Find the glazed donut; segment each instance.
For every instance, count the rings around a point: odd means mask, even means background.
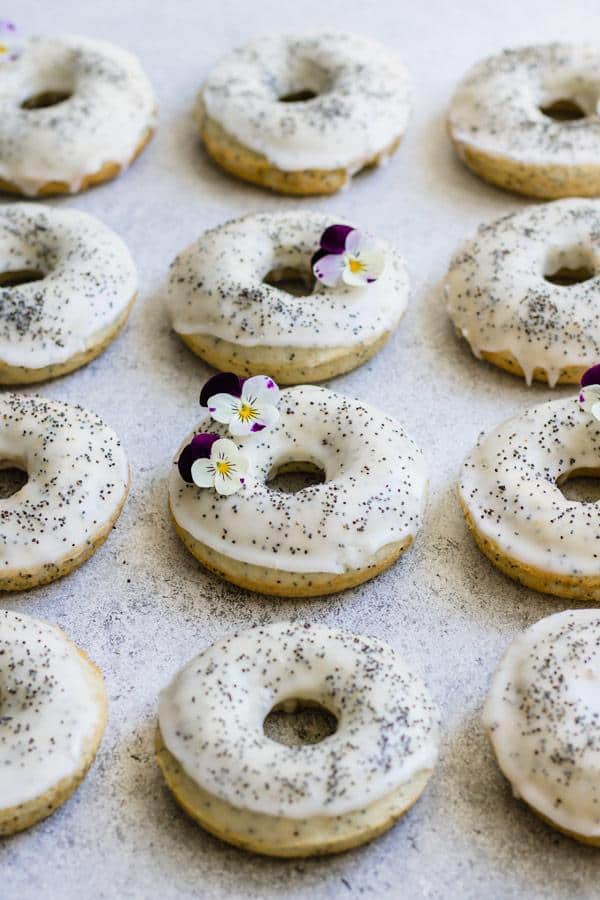
[[[0,397],[0,468],[20,468],[28,474],[27,484],[11,496],[0,500],[0,590],[20,590],[51,582],[83,563],[104,542],[119,515],[128,491],[129,473],[127,458],[117,436],[99,418],[81,407],[35,397],[8,394]]]
[[[251,433],[240,439],[248,470],[240,490],[228,497],[184,481],[174,465],[169,481],[169,503],[176,530],[188,550],[206,567],[239,586],[265,594],[281,596],[315,596],[339,591],[370,579],[391,565],[411,544],[420,525],[427,481],[421,453],[399,424],[370,406],[314,386],[300,386],[282,391],[278,419],[271,428]],[[313,485],[292,495],[270,488],[269,482],[278,472],[316,469],[324,472],[325,483]],[[202,422],[196,431],[210,431],[221,437],[227,434],[226,425]]]
[[[585,843],[600,846],[600,784],[597,776],[600,766],[600,615],[596,609],[566,611],[542,619],[516,638],[506,652],[494,677],[484,710],[484,718],[500,768],[512,785],[515,796],[522,799],[545,821],[560,831]]]
[[[594,46],[554,43],[508,50],[484,60],[470,70],[455,92],[449,111],[448,129],[458,155],[469,168],[482,178],[500,187],[526,195],[548,199],[572,196],[600,196],[600,122],[598,118],[598,106],[600,99],[600,49]]]
[[[122,49],[101,41],[71,36],[28,39],[16,59],[2,63],[0,73],[0,189],[29,196],[75,193],[115,177],[135,159],[152,136],[156,118],[156,104],[151,86],[137,59]]]
[[[597,309],[598,273],[600,269],[600,205],[596,200],[570,199],[525,209],[480,227],[475,237],[464,244],[454,256],[445,284],[447,307],[458,333],[468,341],[474,354],[512,373],[524,376],[529,385],[533,379],[548,382],[552,388],[559,382],[578,383],[584,371],[600,357],[600,313]]]
[[[414,804],[428,782],[437,758],[438,719],[425,688],[393,650],[375,639],[318,625],[281,623],[250,629],[219,641],[189,662],[160,696],[157,758],[167,783],[181,806],[202,826],[225,841],[259,853],[288,857],[332,853],[361,844],[386,830]],[[292,712],[299,702],[317,705],[335,716],[338,729],[319,743],[290,747],[269,738],[262,729],[265,718],[274,707]]]
[[[35,382],[65,374],[83,365],[101,353],[124,325],[136,295],[137,275],[134,263],[125,245],[115,233],[92,216],[71,209],[57,209],[31,203],[4,204],[0,209],[0,379],[2,385]]]
[[[82,780],[94,759],[104,731],[107,713],[107,700],[101,673],[88,658],[58,627],[28,616],[2,609],[0,613],[0,695],[2,702],[0,721],[0,836],[8,835],[27,828],[50,815],[67,800]]]
[[[288,194],[329,194],[347,185],[352,175],[366,167],[382,163],[395,151],[406,128],[411,106],[408,74],[403,64],[381,45],[364,37],[339,32],[263,35],[225,57],[212,70],[201,89],[197,107],[200,135],[209,154],[223,169],[243,179]]]
[[[192,351],[218,369],[249,376],[267,371],[281,384],[325,380],[362,364],[384,345],[405,311],[409,288],[407,271],[401,256],[382,240],[376,243],[385,258],[385,268],[376,282],[359,286],[342,283],[329,287],[313,277],[311,258],[323,233],[335,220],[329,215],[304,211],[250,215],[211,229],[176,258],[171,267],[168,296],[172,326]],[[307,285],[306,296],[298,297],[278,286],[286,276],[299,278]]]
[[[598,565],[598,537],[600,533],[600,506],[595,503],[582,503],[566,499],[558,486],[572,476],[600,474],[600,423],[583,410],[576,399],[564,399],[541,404],[505,421],[480,438],[462,468],[459,491],[461,504],[469,527],[478,546],[502,572],[531,588],[558,596],[586,600],[600,600],[600,575]]]

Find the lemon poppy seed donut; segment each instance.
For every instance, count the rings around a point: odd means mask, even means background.
[[[0,468],[19,468],[27,473],[27,483],[10,496],[0,498],[0,590],[21,590],[50,582],[64,575],[83,562],[104,542],[120,513],[129,487],[129,468],[125,453],[116,435],[96,416],[80,407],[36,397],[8,394],[0,397]]]
[[[366,842],[386,830],[416,801],[430,777],[437,757],[438,717],[425,688],[392,649],[372,638],[309,623],[281,623],[247,630],[219,641],[189,662],[160,695],[157,758],[167,783],[182,807],[202,826],[227,842],[259,853],[288,857],[334,853]],[[264,734],[263,722],[273,708],[291,710],[298,704],[315,704],[336,717],[337,729],[319,743],[289,747]]]
[[[68,639],[58,627],[22,614],[1,610],[0,615],[0,696],[2,700],[2,714],[0,718],[0,835],[8,835],[29,827],[48,816],[66,801],[82,780],[95,757],[106,724],[107,700],[101,673],[80,649]]]
[[[0,189],[29,196],[75,193],[116,176],[128,166],[142,150],[152,135],[156,120],[156,103],[152,88],[137,59],[123,49],[102,41],[72,36],[34,37],[26,41],[16,58],[0,64]]]
[[[211,229],[178,255],[171,267],[168,300],[173,328],[192,350],[216,368],[246,376],[268,372],[280,384],[321,381],[365,363],[387,340],[406,310],[409,288],[407,269],[400,254],[380,239],[377,243],[385,257],[385,269],[373,283],[353,287],[343,283],[328,287],[314,278],[310,259],[319,246],[320,235],[336,220],[329,215],[305,211],[288,211],[280,213],[252,214]],[[286,276],[296,276],[306,284],[306,296],[294,296],[278,284]]]
[[[287,194],[329,194],[347,185],[352,175],[366,167],[384,162],[396,149],[405,130],[411,107],[409,80],[405,66],[387,49],[366,37],[340,32],[298,34],[274,34],[262,36],[229,54],[216,65],[201,88],[197,108],[200,133],[207,151],[223,169],[241,178]]]
[[[600,600],[600,574],[598,560],[600,528],[600,504],[568,500],[561,491],[559,486],[571,476],[600,474],[600,423],[580,407],[577,397],[541,404],[503,422],[481,437],[462,467],[459,490],[460,499],[468,525],[478,546],[500,570],[528,587],[558,596],[584,600]]]
[[[36,382],[65,374],[83,365],[101,353],[124,325],[137,292],[137,271],[127,248],[116,234],[94,217],[81,212],[29,203],[4,204],[0,209],[0,384],[18,384]]]
[[[600,196],[600,120],[597,109],[600,99],[600,48],[584,44],[551,43],[506,50],[475,65],[459,85],[451,102],[448,120],[448,129],[458,155],[469,168],[482,178],[500,187],[526,195],[547,199],[575,196]]]
[[[575,839],[600,847],[600,785],[598,777],[600,765],[600,615],[597,610],[580,609],[562,612],[542,619],[517,636],[507,650],[492,681],[483,716],[501,770],[511,783],[514,795],[522,799],[548,824]]]
[[[363,582],[390,566],[411,544],[420,526],[426,489],[426,476],[422,454],[398,423],[368,405],[313,385],[284,389],[279,400],[279,420],[270,428],[236,439],[249,465],[242,489],[228,497],[183,481],[175,465],[169,480],[169,503],[176,530],[186,547],[203,565],[231,582],[260,593],[282,596],[314,596],[335,592]],[[324,471],[325,483],[310,486],[292,495],[270,488],[268,481],[280,471],[301,471],[306,469]],[[211,421],[210,431],[225,437],[228,426]],[[207,431],[204,421],[197,431]]]
[[[547,382],[552,388],[558,383],[578,383],[584,371],[600,358],[600,313],[597,302],[600,268],[600,201],[574,198],[531,207],[481,226],[474,238],[464,243],[454,256],[444,285],[448,311],[459,334],[466,339],[475,355],[515,374],[524,376],[529,385],[533,379]]]

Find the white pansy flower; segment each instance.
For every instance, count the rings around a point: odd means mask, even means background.
[[[249,465],[248,460],[239,450],[235,443],[225,438],[220,438],[214,442],[211,448],[210,457],[197,459],[191,466],[191,476],[194,482],[198,487],[207,488],[214,487],[219,494],[228,495],[235,493],[243,486]]]
[[[209,397],[207,405],[209,412],[216,421],[228,425],[230,433],[235,436],[242,436],[265,429],[275,424],[279,418],[278,408],[279,390],[275,382],[267,376],[260,375],[249,378],[243,382],[239,396],[231,393],[218,393]]]

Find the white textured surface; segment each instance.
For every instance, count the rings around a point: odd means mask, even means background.
[[[116,531],[102,550],[73,576],[35,592],[3,598],[1,603],[58,622],[104,669],[110,701],[110,723],[97,763],[75,797],[45,824],[1,844],[2,900],[37,898],[281,898],[407,897],[414,898],[592,898],[598,892],[598,852],[557,835],[515,802],[497,768],[478,720],[492,669],[512,635],[538,618],[569,606],[512,584],[489,565],[468,537],[455,496],[455,477],[479,430],[552,395],[546,386],[525,387],[521,382],[480,363],[455,338],[441,305],[439,286],[454,246],[482,220],[522,206],[524,202],[484,185],[454,160],[444,130],[444,111],[455,82],[475,60],[506,45],[561,38],[569,41],[600,33],[600,14],[594,1],[550,4],[545,0],[522,0],[509,6],[488,0],[403,4],[331,0],[325,12],[321,0],[286,5],[270,0],[205,3],[189,0],[160,5],[150,0],[124,3],[22,0],[9,10],[33,31],[68,31],[115,40],[140,55],[156,87],[162,109],[157,139],[124,178],[82,196],[55,202],[97,214],[126,239],[140,269],[141,295],[124,335],[88,368],[44,387],[47,395],[90,406],[121,434],[134,466],[132,493]],[[198,86],[214,59],[259,31],[276,27],[308,28],[322,20],[345,29],[364,29],[400,52],[414,75],[416,110],[400,152],[386,170],[361,175],[346,195],[292,203],[336,212],[395,241],[407,260],[415,285],[407,314],[391,344],[368,365],[331,383],[335,389],[381,405],[403,422],[425,451],[431,468],[431,495],[424,529],[413,550],[378,580],[336,597],[304,602],[275,602],[241,592],[200,571],[174,534],[166,514],[166,477],[172,452],[197,419],[197,395],[207,369],[169,332],[164,304],[164,281],[169,261],[204,228],[248,211],[282,209],[289,201],[236,182],[217,171],[198,148],[190,112]],[[306,616],[389,640],[425,680],[442,711],[442,756],[436,776],[413,811],[389,833],[367,847],[330,859],[289,862],[257,858],[217,842],[187,820],[162,784],[152,748],[158,692],[185,660],[227,631],[259,622]]]

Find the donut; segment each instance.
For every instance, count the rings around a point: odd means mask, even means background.
[[[521,799],[548,824],[571,837],[588,844],[600,846],[600,783],[598,777],[600,766],[600,617],[598,610],[582,609],[561,612],[542,619],[516,637],[506,652],[493,679],[485,706],[483,719],[490,736],[500,769],[510,782],[515,796]]]
[[[94,759],[104,731],[107,714],[107,699],[101,672],[88,658],[58,627],[23,614],[0,610],[0,696],[2,700],[2,714],[0,718],[0,836],[9,835],[30,827],[51,814],[67,800],[81,782]]]
[[[83,365],[100,354],[124,326],[138,289],[136,268],[126,247],[116,234],[94,217],[71,209],[59,209],[31,203],[14,203],[0,207],[0,257],[3,270],[0,274],[0,384],[18,384],[36,382],[65,374]]]
[[[383,261],[383,269],[375,280],[349,284],[341,278],[335,284],[324,284],[313,271],[312,259],[319,254],[315,267],[321,262],[320,239],[329,233],[362,234],[348,225],[335,225],[332,216],[303,210],[248,215],[207,231],[175,259],[170,270],[168,302],[173,328],[191,350],[217,369],[245,376],[259,374],[267,370],[281,384],[311,382],[330,378],[362,364],[383,346],[406,310],[409,288],[407,271],[402,257],[383,240],[370,242]],[[344,259],[345,247],[333,257]],[[304,296],[293,295],[298,288]]]
[[[48,583],[66,574],[89,558],[108,536],[121,511],[129,487],[129,468],[125,453],[116,435],[96,416],[81,407],[37,397],[7,394],[0,396],[0,469],[20,469],[27,474],[27,482],[11,496],[0,498],[0,590],[21,590]]]
[[[223,58],[212,70],[200,90],[196,113],[201,138],[208,153],[223,169],[243,179],[285,194],[298,195],[330,194],[346,186],[354,174],[367,167],[381,164],[396,150],[406,128],[412,103],[408,74],[403,64],[383,46],[364,37],[337,31],[299,34],[271,34],[259,37]]]
[[[598,564],[598,544],[600,533],[600,505],[568,500],[560,490],[561,484],[578,475],[600,475],[600,423],[577,399],[567,398],[541,404],[503,422],[481,437],[462,467],[459,489],[460,500],[468,526],[479,548],[504,573],[533,589],[558,596],[582,600],[600,600],[600,572]]]
[[[219,379],[239,380],[230,374],[213,378],[204,390],[221,421],[203,421],[180,449],[169,479],[169,504],[176,531],[189,551],[207,568],[235,584],[260,593],[281,596],[314,596],[340,591],[374,577],[392,564],[411,544],[421,523],[426,485],[425,467],[421,453],[399,424],[371,406],[315,386],[299,386],[286,389],[270,404],[264,395],[277,392],[276,387],[261,388],[259,375],[245,382],[236,394],[235,387],[219,386]],[[283,493],[268,484],[277,473],[304,470],[320,472],[326,480],[293,493]],[[226,406],[231,399],[231,423],[227,426]],[[216,396],[209,385],[216,380]],[[273,381],[265,377],[265,384],[273,386]]]
[[[529,196],[550,199],[573,196],[600,196],[600,123],[597,112],[600,77],[600,49],[594,46],[562,43],[550,43],[511,49],[485,59],[474,66],[460,83],[451,102],[448,120],[449,134],[460,159],[480,177],[502,188]]]
[[[127,52],[106,42],[71,36],[32,37],[24,42],[21,51],[13,59],[0,62],[0,189],[12,193],[33,196],[75,193],[115,177],[137,157],[152,136],[156,119],[156,104],[152,88],[137,59]]]
[[[480,227],[475,237],[464,244],[454,256],[445,284],[447,308],[458,333],[468,341],[474,354],[511,373],[523,376],[529,385],[533,380],[546,381],[552,388],[558,383],[577,383],[585,370],[600,358],[600,314],[597,309],[598,273],[600,269],[600,202],[583,199],[567,199],[522,210]]]
[[[431,776],[437,757],[438,717],[424,686],[392,649],[377,640],[321,625],[286,622],[252,628],[218,641],[187,664],[160,695],[157,758],[167,784],[184,810],[205,829],[227,842],[258,853],[286,857],[329,854],[360,845],[385,831],[414,804]],[[336,731],[320,742],[290,747],[268,737],[262,726],[271,709],[292,711],[311,704],[329,712],[336,721]]]

